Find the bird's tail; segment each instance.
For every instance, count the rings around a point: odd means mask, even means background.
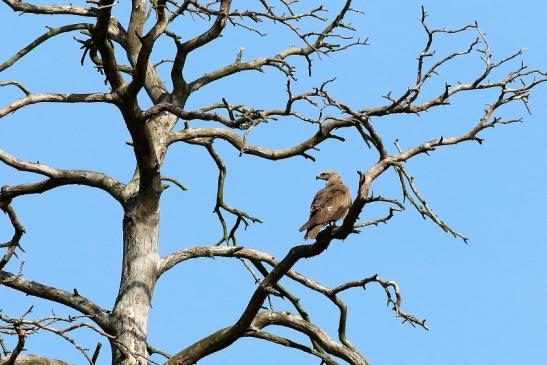
[[[313,223],[311,219],[310,220],[306,222],[303,226],[299,228],[299,232],[301,232],[305,230],[312,225],[313,225]]]
[[[317,215],[312,215],[309,219],[299,230],[301,232],[314,226],[318,224],[317,219],[318,218]]]
[[[304,239],[315,239],[321,230],[322,226],[321,225],[317,225],[310,228],[304,237]]]

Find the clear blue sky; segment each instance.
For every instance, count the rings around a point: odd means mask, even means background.
[[[520,104],[502,109],[500,114],[508,118],[523,116],[526,123],[484,131],[485,144],[463,144],[413,159],[407,166],[432,208],[453,227],[470,237],[469,246],[446,234],[429,221],[424,221],[410,206],[387,225],[368,229],[344,242],[335,242],[323,256],[297,263],[296,269],[329,286],[375,274],[398,281],[404,297],[403,309],[429,322],[430,332],[402,324],[386,306],[383,291],[374,286],[343,295],[349,306],[349,337],[373,364],[459,365],[464,364],[546,364],[547,306],[547,154],[545,150],[547,104],[546,87],[538,88],[531,97],[531,117]],[[477,20],[489,39],[495,59],[526,47],[525,61],[530,67],[547,69],[547,4],[543,1],[374,1],[361,2],[365,15],[351,18],[371,45],[318,60],[312,80],[303,73],[295,88],[300,91],[336,75],[332,94],[357,108],[383,104],[382,94],[405,91],[415,77],[415,59],[425,40],[418,19],[422,3],[431,14],[429,24],[434,27],[458,27]],[[67,290],[75,288],[104,307],[112,307],[117,291],[121,258],[121,210],[109,196],[96,190],[70,187],[17,199],[14,205],[27,231],[22,243],[26,250],[23,276]],[[322,169],[336,168],[355,191],[358,170],[365,170],[375,158],[354,133],[345,133],[349,143],[328,142],[316,153],[317,163],[302,158],[273,162],[247,156],[241,157],[229,146],[217,143],[229,169],[226,184],[226,201],[265,220],[240,235],[239,243],[280,257],[303,239],[297,228],[306,220],[310,200],[321,185],[312,178]],[[27,160],[38,160],[56,167],[100,170],[125,181],[133,174],[133,158],[123,122],[113,107],[97,105],[41,105],[25,109],[0,120],[0,148]],[[255,287],[251,277],[238,261],[204,259],[185,263],[168,273],[158,284],[150,320],[150,343],[172,354],[213,331],[234,322]],[[217,169],[200,146],[174,145],[162,170],[190,187],[186,193],[171,187],[162,198],[161,254],[181,248],[214,243],[221,229],[212,213]],[[79,46],[68,33],[49,42],[0,75],[0,81],[19,80],[34,92],[83,92],[105,90],[102,77],[88,63],[81,68]],[[433,137],[463,132],[481,116],[488,94],[455,98],[452,106],[435,110],[420,117],[398,116],[373,121],[389,143],[398,137],[403,148]],[[188,103],[193,108],[222,97],[263,108],[279,105],[284,97],[284,79],[271,71],[266,75],[249,73],[200,90]],[[189,75],[195,76],[233,60],[239,47],[245,47],[247,57],[269,54],[286,44],[283,37],[260,39],[249,34],[229,32],[225,38],[202,50],[189,62]],[[318,359],[256,340],[243,339],[224,352],[207,357],[199,364],[318,364]],[[45,25],[56,26],[68,21],[64,17],[16,16],[4,5],[0,7],[0,62],[43,32]],[[273,147],[285,147],[312,133],[309,127],[279,122],[251,132],[251,141]],[[326,301],[286,280],[282,282],[300,296],[312,319],[336,336],[337,311]],[[61,307],[0,288],[0,309],[12,316],[21,315],[32,302],[35,317],[51,312],[66,313]],[[85,360],[71,347],[54,336],[31,337],[26,346],[29,352],[80,363]],[[474,59],[444,69],[435,82],[466,81],[482,65]],[[374,192],[399,198],[395,175],[388,174],[373,185]],[[0,167],[0,185],[33,181],[37,178]],[[464,48],[469,38],[464,36],[438,45],[438,53]],[[21,96],[15,88],[0,88],[1,106]],[[7,240],[12,231],[5,218],[0,217],[1,242]],[[86,347],[94,348],[97,339],[82,332],[78,337]],[[368,207],[362,219],[373,219],[385,211]],[[100,364],[110,362],[105,340]],[[275,309],[289,308],[285,303],[277,303]],[[170,56],[159,52],[154,61]]]

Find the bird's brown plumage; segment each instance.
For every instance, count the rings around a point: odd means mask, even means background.
[[[350,189],[344,184],[340,176],[335,171],[326,171],[319,174],[315,179],[322,179],[327,181],[327,185],[315,195],[310,208],[310,215],[309,219],[298,231],[307,230],[304,239],[315,239],[322,228],[329,224],[343,218],[346,214],[352,202]]]

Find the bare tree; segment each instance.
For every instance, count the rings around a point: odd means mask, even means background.
[[[0,160],[12,169],[41,176],[41,181],[1,187],[0,205],[15,230],[11,239],[0,247],[5,251],[0,261],[0,284],[25,294],[61,304],[77,311],[78,315],[31,318],[32,308],[17,318],[0,313],[0,335],[15,338],[16,347],[10,349],[0,337],[4,357],[0,363],[24,364],[34,357],[22,354],[28,336],[45,330],[74,345],[91,365],[96,361],[101,346],[91,352],[70,336],[77,328],[93,331],[110,342],[113,364],[146,364],[154,352],[166,357],[166,364],[193,364],[247,336],[304,351],[325,364],[369,364],[365,356],[346,338],[347,309],[339,294],[374,283],[382,288],[396,316],[414,326],[427,329],[426,321],[404,311],[397,282],[375,275],[328,287],[292,269],[299,260],[320,255],[335,241],[343,240],[368,226],[387,222],[408,204],[452,236],[467,242],[467,238],[444,222],[421,195],[405,163],[416,156],[465,142],[482,143],[481,131],[521,120],[506,120],[497,115],[499,107],[518,101],[527,109],[530,90],[547,80],[546,72],[527,68],[520,60],[523,49],[498,60],[492,56],[487,38],[476,23],[452,29],[430,27],[424,8],[420,15],[426,42],[417,55],[415,80],[403,93],[387,92],[383,105],[354,107],[329,91],[330,79],[300,94],[293,89],[298,76],[312,75],[314,63],[349,48],[368,45],[347,19],[360,13],[349,0],[340,3],[338,10],[322,5],[306,9],[295,1],[262,0],[233,5],[231,0],[206,1],[132,0],[130,13],[118,19],[112,15],[119,2],[112,0],[88,0],[88,5],[37,5],[17,0],[2,0],[15,12],[89,19],[52,28],[0,64],[0,72],[10,68],[55,37],[79,30],[83,62],[91,62],[105,78],[105,90],[82,93],[36,93],[17,80],[3,80],[0,86],[17,88],[24,96],[0,108],[0,118],[37,103],[104,103],[118,110],[130,136],[136,164],[133,176],[127,183],[97,171],[60,169],[37,162],[29,162],[0,149]],[[341,226],[328,225],[312,243],[293,246],[281,260],[258,250],[237,245],[237,230],[262,220],[225,202],[223,193],[227,167],[214,142],[225,141],[243,155],[253,155],[269,161],[300,157],[315,161],[314,152],[325,140],[345,141],[335,132],[348,129],[378,157],[376,162],[360,170],[356,196]],[[26,279],[22,267],[19,272],[5,271],[9,261],[17,257],[25,231],[15,212],[17,197],[43,193],[65,185],[80,185],[103,190],[123,207],[123,258],[119,290],[114,307],[108,311],[74,290],[65,290]],[[192,344],[184,344],[171,356],[147,343],[148,318],[156,282],[170,269],[192,259],[218,256],[239,260],[258,282],[243,312],[234,314],[233,323]],[[163,257],[159,254],[160,197],[168,182],[185,190],[181,182],[161,174],[168,147],[181,143],[205,149],[218,168],[215,212],[222,227],[220,239],[204,247],[186,247]],[[380,117],[398,114],[416,114],[447,105],[456,94],[472,93],[490,89],[495,96],[472,127],[460,135],[443,135],[403,149],[397,141],[386,141],[376,129]],[[234,49],[234,62],[189,80],[186,64],[187,57],[222,36],[227,29],[254,33],[261,37],[271,28],[282,28],[294,35],[285,48],[260,58],[248,59],[243,49]],[[198,90],[220,80],[246,72],[266,72],[271,70],[286,76],[286,101],[277,108],[264,110],[235,102],[237,95],[221,95],[217,102],[194,109],[187,108],[187,100]],[[250,131],[269,122],[284,118],[309,126],[310,136],[289,148],[275,149],[247,142]],[[285,277],[329,300],[339,311],[338,331],[333,336],[315,324],[298,298],[278,282]],[[473,78],[453,85],[447,83],[432,96],[424,96],[423,89],[452,61],[478,53],[482,61]],[[399,177],[402,199],[383,197],[370,193],[375,180],[390,169]],[[474,34],[474,40],[460,49],[439,57],[434,51],[438,36],[453,36],[460,33]],[[358,220],[366,204],[388,204],[387,215],[368,221]],[[308,336],[310,343],[302,343],[267,331],[274,324]],[[194,34],[178,33],[177,23],[189,17],[206,30]],[[279,312],[265,306],[277,297],[290,301],[294,312]],[[161,37],[170,40],[171,54],[154,54],[156,44]],[[160,77],[168,65],[167,83]],[[150,108],[143,107],[145,97],[151,102]],[[214,126],[199,126],[204,121]]]

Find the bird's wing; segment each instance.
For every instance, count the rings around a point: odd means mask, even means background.
[[[337,215],[339,215],[340,209],[344,210],[347,209],[348,194],[350,198],[351,203],[351,196],[348,189],[345,185],[341,184],[340,185],[328,186],[320,190],[315,196],[310,208],[310,218],[300,229],[300,231],[316,225],[323,225],[334,219],[338,219]]]

